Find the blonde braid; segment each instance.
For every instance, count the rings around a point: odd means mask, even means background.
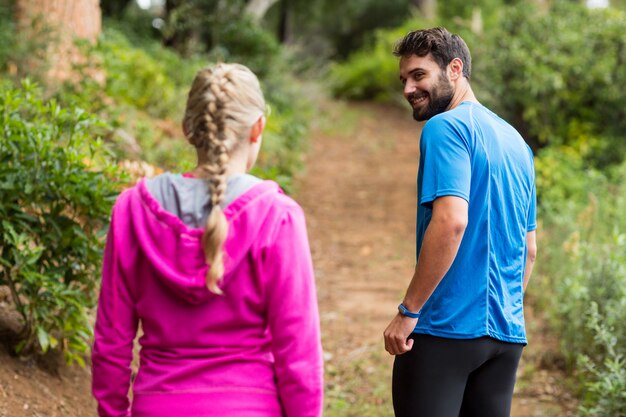
[[[263,114],[265,104],[256,78],[250,70],[238,64],[219,64],[214,67],[201,70],[197,75],[190,90],[183,125],[188,141],[206,156],[206,163],[200,167],[207,180],[211,197],[211,207],[202,239],[206,260],[210,267],[207,273],[207,286],[213,293],[222,294],[218,285],[224,274],[224,255],[223,246],[228,234],[228,223],[221,206],[227,187],[226,170],[232,153],[247,135],[256,118]]]

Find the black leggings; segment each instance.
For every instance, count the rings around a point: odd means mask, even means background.
[[[412,350],[395,358],[392,383],[393,404],[396,417],[509,417],[516,372],[524,345],[503,342],[487,337],[475,339],[449,339],[420,334],[413,334],[409,337],[415,341]]]

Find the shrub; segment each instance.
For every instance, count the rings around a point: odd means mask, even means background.
[[[621,163],[626,153],[626,146],[622,136],[626,126],[624,111],[626,107],[626,92],[618,86],[626,86],[626,72],[622,70],[626,57],[626,13],[615,9],[590,9],[581,4],[557,0],[547,12],[527,4],[505,8],[499,23],[486,37],[480,56],[476,57],[476,81],[487,94],[482,99],[499,114],[513,123],[527,140],[536,148],[550,144],[574,146],[581,142],[589,149],[584,158],[597,167]]]
[[[586,416],[611,417],[626,414],[626,374],[624,370],[626,351],[626,280],[626,221],[623,214],[626,210],[626,164],[603,173],[584,166],[578,152],[565,147],[543,149],[536,162],[538,191],[540,198],[540,218],[543,224],[540,235],[536,285],[529,286],[531,293],[548,317],[561,342],[561,349],[570,370],[577,378],[581,393],[581,413]]]
[[[14,42],[16,41],[15,30],[13,19],[13,11],[11,6],[2,4],[4,0],[0,0],[0,71],[5,72],[7,69],[8,63],[10,58],[14,52]]]
[[[140,47],[132,46],[122,32],[108,27],[103,35],[97,47],[87,51],[92,61],[96,63],[106,75],[105,91],[86,74],[78,85],[67,85],[59,95],[61,101],[86,108],[97,113],[115,129],[120,129],[135,139],[140,148],[140,154],[127,154],[113,131],[107,134],[116,144],[116,152],[120,157],[139,158],[166,170],[179,171],[189,169],[195,162],[195,154],[192,147],[186,142],[179,127],[185,105],[187,92],[197,71],[212,63],[199,57],[184,58],[149,39],[143,39]],[[290,189],[292,177],[300,167],[304,141],[307,130],[306,120],[312,108],[286,67],[286,57],[276,51],[276,59],[260,64],[265,46],[258,50],[247,49],[260,29],[248,29],[246,37],[237,42],[233,40],[232,53],[228,60],[250,65],[256,62],[265,77],[260,77],[266,99],[272,110],[264,137],[263,149],[254,173],[262,177],[277,180],[285,189]],[[238,32],[233,25],[231,36]],[[157,125],[168,127],[161,130]]]
[[[484,40],[472,31],[472,22],[456,19],[450,21],[432,20],[417,16],[412,16],[399,28],[379,30],[374,34],[372,42],[354,53],[344,62],[332,64],[330,78],[332,92],[337,97],[351,99],[375,99],[383,101],[393,101],[400,102],[402,98],[402,89],[399,80],[399,59],[393,55],[394,44],[411,31],[438,26],[444,26],[452,32],[460,34],[471,48],[473,58],[482,52],[481,44]]]
[[[390,101],[400,99],[402,91],[398,76],[398,59],[392,53],[394,44],[410,31],[422,27],[430,26],[426,21],[413,18],[400,27],[392,30],[380,30],[375,33],[373,43],[354,53],[343,63],[332,64],[330,75],[331,90],[336,97],[351,99],[375,99],[383,101]]]
[[[68,361],[75,360],[82,363],[80,354],[88,350],[91,328],[88,311],[94,304],[101,257],[103,228],[107,225],[109,213],[117,193],[113,185],[118,174],[116,168],[110,164],[97,136],[103,124],[79,108],[62,108],[53,100],[44,103],[37,87],[25,80],[20,88],[0,90],[0,116],[2,131],[0,146],[0,262],[0,285],[9,286],[15,306],[22,318],[22,328],[16,350],[21,353],[44,352],[51,348],[62,348]]]
[[[112,29],[106,29],[101,37],[95,52],[96,56],[102,61],[102,67],[106,74],[105,92],[109,97],[120,103],[125,103],[144,111],[154,117],[178,117],[182,112],[186,98],[186,89],[190,86],[196,71],[206,64],[198,58],[189,58],[184,60],[179,55],[162,47],[156,41],[146,41],[142,47],[133,47],[122,33]]]
[[[213,49],[210,55],[221,61],[232,62],[238,62],[247,66],[260,78],[266,78],[275,68],[277,60],[281,59],[281,50],[278,42],[275,37],[252,21],[250,17],[245,15],[239,18],[230,19],[222,23],[217,34],[217,44]]]
[[[411,18],[401,28],[377,32],[374,42],[350,56],[346,62],[334,65],[330,74],[335,96],[352,99],[392,99],[397,96],[390,92],[399,91],[397,77],[397,59],[391,55],[393,44],[409,30],[440,24],[461,35],[469,45],[473,59],[472,84],[479,99],[516,127],[535,150],[548,145],[585,146],[585,161],[597,167],[620,163],[626,154],[626,142],[622,139],[626,127],[626,94],[621,86],[626,85],[626,72],[622,70],[626,57],[626,12],[615,9],[593,9],[568,1],[555,1],[547,11],[526,2],[512,2],[518,5],[500,7],[499,13],[485,12],[485,22],[458,19],[446,13],[462,12],[467,18],[473,6],[461,7],[465,3],[453,2],[437,23]],[[483,7],[494,4],[496,0],[483,0]]]
[[[21,33],[17,34],[17,26],[15,20],[15,0],[0,0],[0,72],[3,78],[18,79],[28,74],[31,79],[44,80],[46,72],[49,68],[47,53],[49,45],[59,42],[58,35],[47,25],[39,19],[35,19],[25,32],[23,27]]]

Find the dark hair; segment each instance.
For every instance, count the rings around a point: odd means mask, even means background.
[[[463,75],[469,80],[471,73],[471,57],[469,49],[463,39],[459,36],[451,33],[444,28],[440,27],[418,30],[408,33],[404,38],[397,42],[394,48],[393,55],[400,57],[406,57],[412,55],[423,57],[430,54],[443,71],[454,58],[459,58],[463,64]]]

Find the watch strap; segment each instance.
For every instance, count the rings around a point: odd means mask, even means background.
[[[412,318],[419,318],[420,316],[421,311],[416,313],[409,311],[401,302],[398,307],[399,312],[403,315]]]

